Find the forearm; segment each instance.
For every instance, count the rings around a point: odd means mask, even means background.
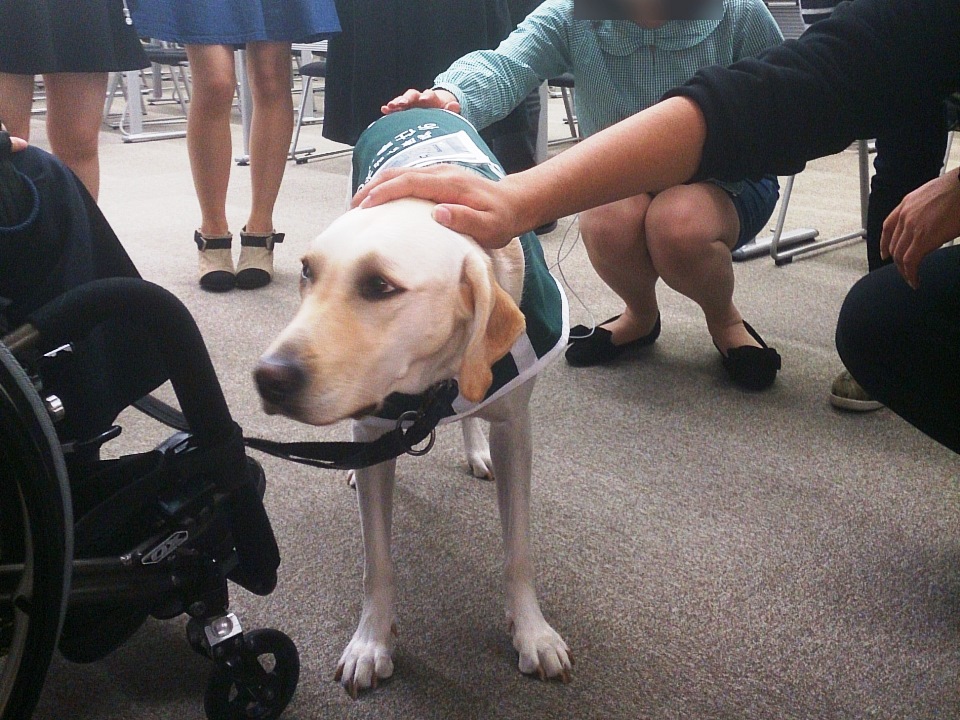
[[[470,53],[455,62],[436,78],[436,86],[452,92],[458,97],[463,115],[477,127],[482,128],[507,116],[543,80],[570,71],[569,23],[572,19],[572,9],[565,0],[547,0],[494,50],[483,50]]]
[[[524,172],[509,176],[501,182],[510,184],[510,193],[516,196],[517,232],[528,230],[555,219],[642,193],[659,191],[687,181],[697,172],[706,135],[706,125],[699,107],[688,98],[671,98],[588,138],[546,162]]]
[[[461,114],[480,130],[507,116],[540,81],[524,67],[500,56],[494,51],[479,51],[468,55],[455,62],[449,69],[436,78],[435,88],[446,90],[456,95],[461,107]]]

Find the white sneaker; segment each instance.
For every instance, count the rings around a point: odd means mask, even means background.
[[[829,400],[832,405],[839,409],[855,412],[866,412],[873,411],[883,408],[882,403],[872,399],[846,369],[837,376],[832,385]]]

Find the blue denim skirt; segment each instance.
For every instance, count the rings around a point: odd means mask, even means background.
[[[726,184],[716,183],[728,194],[736,209],[740,222],[740,233],[734,249],[738,248],[749,242],[759,234],[764,228],[771,216],[779,198],[779,185],[776,176],[765,176],[758,181],[745,181],[741,183],[736,183],[736,191]]]
[[[186,44],[215,44],[238,45],[258,41],[293,42],[313,42],[328,38],[340,31],[334,0],[128,0],[137,32],[140,36]]]

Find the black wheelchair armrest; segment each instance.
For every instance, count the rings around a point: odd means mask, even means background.
[[[157,285],[137,278],[109,278],[90,282],[66,292],[29,315],[26,325],[14,331],[3,341],[16,352],[28,344],[46,351],[84,337],[100,324],[109,321],[124,321],[141,327],[156,339],[162,363],[172,383],[182,410],[200,444],[215,444],[228,441],[234,433],[234,425],[219,382],[200,332],[191,314],[173,294]]]

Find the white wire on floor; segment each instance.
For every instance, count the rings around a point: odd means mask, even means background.
[[[557,249],[556,261],[548,268],[550,271],[557,270],[563,283],[579,304],[586,312],[589,319],[589,332],[582,335],[570,335],[570,340],[580,340],[588,338],[593,335],[596,325],[596,317],[567,278],[562,267],[562,262],[567,259],[576,247],[581,237],[579,226],[579,214],[576,214],[566,230]],[[569,248],[564,252],[565,246],[570,233],[577,226],[577,232]]]

